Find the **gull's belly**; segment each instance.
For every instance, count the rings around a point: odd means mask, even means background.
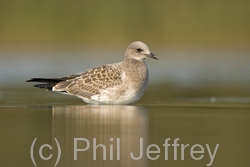
[[[81,98],[86,102],[92,104],[129,104],[133,103],[141,98],[144,93],[145,89],[143,89],[139,87],[139,90],[138,88],[122,85],[121,86],[113,88],[109,88],[105,90],[101,90],[99,95],[92,95],[91,99]]]

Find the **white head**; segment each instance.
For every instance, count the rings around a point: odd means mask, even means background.
[[[142,61],[143,60],[146,58],[152,58],[158,60],[158,58],[155,54],[151,53],[147,45],[142,42],[138,41],[134,42],[132,42],[128,47],[125,54],[125,58],[130,58]]]

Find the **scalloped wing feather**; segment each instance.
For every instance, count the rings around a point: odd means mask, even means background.
[[[81,74],[72,79],[67,80],[60,82],[56,85],[53,87],[53,91],[65,91],[70,94],[73,95],[80,97],[88,98],[89,99],[94,95],[100,94],[100,91],[108,88],[117,86],[121,84],[122,84],[121,73],[121,69],[117,68],[118,66],[103,65],[103,66],[98,67],[87,71]]]

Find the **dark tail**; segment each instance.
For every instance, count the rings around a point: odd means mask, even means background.
[[[54,86],[58,83],[64,80],[65,79],[55,78],[52,79],[48,78],[32,78],[32,79],[25,81],[28,82],[41,82],[46,84],[35,84],[34,87],[43,88],[48,90],[52,90],[53,86]]]

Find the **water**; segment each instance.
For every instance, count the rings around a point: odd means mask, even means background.
[[[0,155],[1,159],[0,166],[45,166],[57,166],[61,167],[76,166],[110,166],[140,166],[144,167],[159,166],[205,166],[210,165],[215,167],[228,166],[226,167],[245,166],[249,166],[250,142],[250,135],[249,131],[250,123],[250,106],[249,99],[245,98],[194,98],[154,99],[146,97],[133,105],[111,106],[103,106],[87,105],[75,98],[38,90],[33,92],[20,93],[12,91],[6,92],[1,92],[1,96],[5,99],[0,102],[0,131],[1,129]],[[175,151],[173,144],[175,140],[179,145]],[[169,142],[170,146],[164,147],[165,140]],[[214,158],[210,157],[214,154]]]
[[[201,52],[165,52],[157,53],[161,61],[153,61],[147,60],[150,74],[149,85],[143,97],[133,105],[115,106],[95,106],[87,105],[77,98],[58,94],[33,88],[31,83],[24,82],[33,77],[52,77],[63,76],[88,69],[99,65],[122,60],[123,52],[117,53],[112,52],[100,53],[92,53],[95,49],[88,51],[39,51],[34,50],[20,51],[11,50],[1,51],[0,78],[0,166],[57,166],[61,167],[86,166],[96,167],[105,166],[113,167],[132,166],[142,167],[169,166],[185,166],[200,167],[204,166],[222,167],[249,166],[250,142],[250,101],[249,52]],[[176,148],[172,145],[176,142]],[[103,55],[101,60],[99,55]]]

